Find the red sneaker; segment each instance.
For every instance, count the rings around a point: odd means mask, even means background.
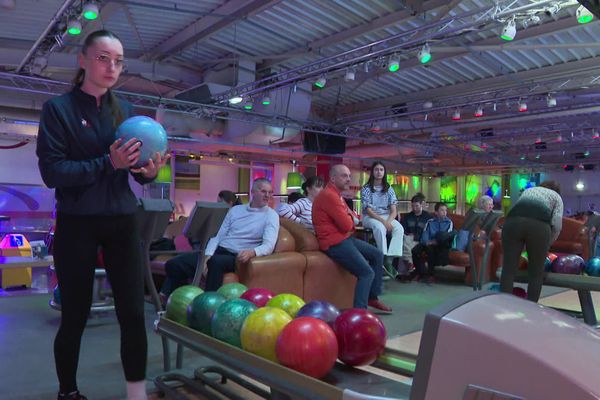
[[[368,302],[368,306],[376,309],[382,312],[387,314],[391,314],[393,309],[386,305],[378,299],[370,299]]]

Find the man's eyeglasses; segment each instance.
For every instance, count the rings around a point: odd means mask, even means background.
[[[122,59],[111,59],[109,56],[105,55],[98,55],[94,57],[95,60],[100,63],[107,66],[112,64],[117,68],[122,68],[124,65],[124,60]]]

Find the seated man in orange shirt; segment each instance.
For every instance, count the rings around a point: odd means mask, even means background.
[[[312,218],[315,231],[321,250],[347,270],[357,277],[354,299],[354,308],[365,308],[369,306],[381,311],[391,313],[392,309],[377,299],[382,290],[383,253],[376,247],[353,237],[356,215],[349,208],[341,196],[341,191],[348,190],[351,176],[349,169],[343,165],[334,165],[330,171],[330,181],[314,200],[312,210]]]

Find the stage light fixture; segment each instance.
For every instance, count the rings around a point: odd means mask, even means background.
[[[271,100],[269,96],[264,96],[262,99],[262,104],[265,105],[269,105],[271,104]]]
[[[83,8],[82,15],[86,20],[93,20],[97,19],[99,14],[99,10],[98,6],[95,2],[91,1],[91,2],[86,3]]]
[[[506,23],[502,30],[501,35],[500,34],[501,39],[508,41],[512,41],[515,38],[516,34],[516,24],[514,18],[513,18]]]
[[[252,110],[253,108],[253,101],[249,99],[244,102],[243,107],[246,110]]]
[[[431,54],[430,49],[428,44],[425,44],[420,50],[418,53],[418,57],[419,61],[423,64],[425,64],[431,60]]]
[[[314,83],[315,86],[319,88],[321,88],[325,87],[327,81],[324,75],[321,75]]]
[[[587,8],[582,5],[580,5],[576,11],[576,16],[578,23],[583,24],[590,23],[593,19],[593,15]]]
[[[67,27],[67,32],[71,35],[80,35],[82,30],[82,26],[80,22],[77,20],[70,20]]]
[[[390,56],[389,60],[388,69],[391,72],[395,72],[399,70],[399,60],[398,56],[394,54],[395,55]]]
[[[526,112],[528,109],[527,103],[524,100],[520,100],[518,104],[518,108],[519,112]]]
[[[547,99],[547,106],[551,108],[554,107],[556,107],[557,103],[557,101],[555,97],[554,97],[550,94],[548,94]]]
[[[452,120],[457,121],[461,119],[461,115],[460,110],[456,109],[453,113],[452,116]]]
[[[243,100],[244,99],[240,96],[235,96],[229,99],[229,103],[233,105],[241,103]]]
[[[345,74],[344,79],[347,82],[356,80],[355,79],[355,72],[352,70],[347,70]]]
[[[482,117],[484,115],[483,106],[479,105],[476,109],[474,113],[474,116],[477,117]]]

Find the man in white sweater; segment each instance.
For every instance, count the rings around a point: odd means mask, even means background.
[[[272,186],[270,181],[263,178],[254,180],[251,191],[252,197],[250,204],[233,206],[227,214],[216,236],[210,239],[207,245],[205,254],[208,258],[207,265],[208,270],[206,284],[206,291],[216,291],[222,284],[225,272],[235,272],[236,259],[243,263],[256,256],[266,256],[273,252],[278,237],[279,225],[279,218],[276,212],[267,205],[272,197]]]

